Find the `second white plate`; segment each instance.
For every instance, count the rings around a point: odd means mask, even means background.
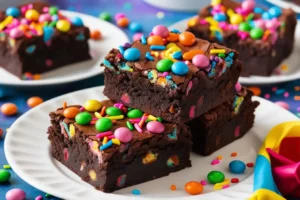
[[[281,65],[279,66],[277,70],[279,70],[280,74],[278,76],[277,74],[273,74],[270,76],[260,76],[240,77],[238,81],[242,84],[270,84],[284,82],[295,80],[300,78],[300,66],[299,68],[300,61],[299,57],[300,53],[300,22],[298,21],[296,29],[295,38],[295,43],[294,50],[291,55],[290,57],[283,61]],[[175,23],[168,28],[173,29],[177,29],[181,31],[183,31],[187,28],[187,24],[189,20],[190,19],[186,19]],[[283,64],[286,65],[288,69],[283,70],[279,67]]]
[[[69,105],[76,104],[82,104],[89,99],[95,99],[102,100],[107,98],[103,94],[103,86],[71,93],[55,98],[44,103],[29,111],[20,117],[11,127],[8,134],[6,135],[4,148],[7,159],[12,168],[20,177],[33,186],[43,191],[64,199],[77,200],[87,199],[91,200],[98,199],[104,200],[137,199],[145,200],[160,199],[164,198],[169,199],[179,198],[183,200],[210,200],[214,199],[231,200],[247,199],[251,195],[253,187],[253,168],[247,168],[246,173],[241,175],[233,175],[228,172],[228,165],[231,160],[236,159],[242,160],[245,162],[254,162],[258,151],[265,136],[272,127],[282,122],[298,120],[298,118],[289,112],[278,106],[257,96],[253,99],[260,102],[260,106],[257,108],[256,113],[255,125],[244,137],[223,148],[209,156],[204,157],[194,154],[191,155],[192,167],[149,182],[122,189],[111,194],[107,194],[96,190],[91,186],[82,180],[75,174],[53,158],[50,153],[50,143],[47,137],[47,129],[50,124],[48,113],[61,106],[65,100]],[[209,185],[204,187],[204,194],[195,196],[191,196],[185,192],[184,187],[185,183],[193,180],[198,181],[205,179],[208,173],[213,170],[218,170],[223,172],[227,178],[238,177],[241,182],[230,187],[224,190],[214,191],[213,186]],[[219,155],[223,156],[221,163],[213,166],[209,163]],[[140,196],[135,196],[130,193],[134,189],[138,189],[142,192]],[[174,184],[178,187],[176,191],[170,190],[170,184]],[[238,156],[233,158],[229,155],[233,152],[238,152]]]
[[[97,30],[101,31],[102,35],[102,39],[98,41],[91,40],[89,41],[90,51],[92,58],[91,60],[72,64],[41,74],[42,77],[41,80],[21,80],[17,77],[11,74],[0,67],[0,85],[30,86],[36,86],[51,85],[67,83],[76,81],[92,77],[102,73],[104,69],[100,67],[100,63],[107,54],[113,47],[117,47],[129,41],[128,37],[126,36],[124,32],[117,27],[112,24],[94,17],[80,13],[68,11],[62,11],[62,13],[68,17],[78,16],[83,20],[84,24],[92,30]]]

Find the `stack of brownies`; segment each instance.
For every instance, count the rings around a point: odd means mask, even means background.
[[[238,59],[238,52],[220,45],[196,38],[193,33],[174,30],[169,31],[166,27],[159,25],[154,27],[149,37],[143,37],[131,44],[126,44],[109,52],[102,64],[105,68],[105,86],[104,93],[110,100],[100,102],[96,100],[89,100],[82,106],[66,106],[50,113],[51,125],[48,130],[52,148],[52,155],[87,182],[102,191],[109,192],[165,176],[171,173],[191,166],[190,155],[191,150],[202,155],[208,155],[242,136],[253,126],[254,118],[254,111],[259,103],[251,101],[252,93],[237,83],[243,66]]]

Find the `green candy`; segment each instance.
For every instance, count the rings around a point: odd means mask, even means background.
[[[102,12],[101,14],[100,12],[99,18],[106,21],[111,21],[111,14],[107,12]]]
[[[77,114],[75,118],[76,123],[80,125],[86,125],[90,123],[92,119],[92,115],[88,112],[82,112],[78,114]]]
[[[171,70],[171,65],[172,67],[173,62],[172,60],[165,58],[167,59],[163,59],[157,62],[156,67],[156,69],[160,72],[167,72]]]
[[[226,55],[224,53],[220,53],[219,52],[218,57],[225,58]]]
[[[207,178],[209,182],[210,183],[212,184],[221,183],[225,180],[225,176],[222,172],[218,171],[211,171],[207,176]]]
[[[96,130],[100,132],[104,132],[110,130],[112,128],[113,124],[112,125],[112,120],[111,120],[107,118],[100,118],[102,119],[98,119],[95,125]]]
[[[142,117],[143,113],[142,111],[137,109],[134,109],[132,110],[127,113],[127,117],[130,118],[138,118]]]
[[[9,171],[5,170],[0,170],[0,183],[5,182],[6,182],[10,179],[11,175]]]
[[[115,116],[122,115],[122,113],[120,109],[115,107],[108,107],[106,110],[106,114],[110,116]]]
[[[246,22],[242,22],[239,26],[239,30],[249,32],[251,30],[251,26],[247,23]]]
[[[58,8],[55,6],[51,6],[49,9],[49,13],[50,15],[54,15],[58,13]]]
[[[261,39],[262,38],[264,33],[263,29],[259,28],[254,28],[250,31],[250,35],[252,39]]]
[[[162,122],[164,120],[160,117],[157,117],[157,121]]]

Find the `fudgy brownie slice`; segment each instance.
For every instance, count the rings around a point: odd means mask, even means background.
[[[206,156],[238,139],[242,137],[252,128],[254,121],[254,113],[255,109],[259,104],[259,102],[250,100],[254,93],[242,87],[242,90],[235,96],[233,100],[226,102],[219,106],[211,110],[199,117],[186,124],[191,128],[193,140],[193,151],[199,154]]]
[[[39,74],[69,64],[90,59],[88,41],[90,37],[90,33],[88,28],[84,26],[82,20],[78,17],[68,18],[61,13],[57,8],[44,3],[33,3],[17,7],[11,7],[4,11],[0,12],[0,65],[6,70],[20,78],[26,73],[26,77],[30,79],[35,74]]]
[[[100,102],[93,100],[86,103],[84,107],[78,106],[69,106],[65,108],[60,108],[55,111],[50,113],[51,125],[48,129],[48,137],[51,142],[51,152],[54,158],[59,161],[87,182],[103,192],[112,192],[119,189],[152,180],[191,166],[190,153],[192,146],[190,130],[186,125],[179,125],[157,121],[161,119],[141,112],[140,110],[127,108],[121,104],[113,104],[110,100]]]
[[[170,31],[165,27],[159,25],[153,28],[151,35],[147,38],[143,37],[140,41],[136,41],[132,44],[127,44],[116,49],[112,49],[106,57],[102,64],[105,68],[105,85],[104,94],[114,101],[121,102],[127,106],[138,108],[146,112],[161,117],[167,121],[174,123],[183,124],[228,100],[230,100],[235,93],[235,85],[241,72],[242,64],[237,58],[238,54],[235,50],[229,49],[223,46],[200,39],[196,39],[192,33],[188,32],[179,33],[177,30]]]
[[[243,62],[243,68],[241,76],[259,75],[260,76],[269,76],[280,63],[291,54],[294,44],[294,38],[296,23],[296,13],[291,9],[283,9],[276,7],[272,7],[268,10],[256,6],[254,0],[246,0],[240,3],[230,0],[221,0],[217,1],[212,1],[212,4],[204,8],[199,12],[199,16],[189,21],[187,30],[192,32],[199,38],[208,40],[211,42],[216,42],[238,51],[240,55],[239,59]]]

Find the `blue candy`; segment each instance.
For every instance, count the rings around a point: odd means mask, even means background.
[[[262,15],[262,17],[264,20],[268,20],[272,19],[272,17],[270,13],[266,12],[265,11]]]
[[[150,48],[152,50],[165,50],[166,48],[166,46],[160,45],[151,45]]]
[[[123,55],[126,60],[131,61],[135,61],[139,59],[141,55],[140,50],[136,48],[129,48],[124,51],[124,55]]]
[[[263,14],[265,12],[262,8],[258,7],[255,7],[254,9],[254,13],[259,14]]]
[[[18,8],[14,7],[10,7],[6,9],[6,15],[9,16],[16,17],[20,16],[20,10]]]
[[[215,20],[219,22],[227,21],[226,20],[226,15],[221,13],[217,14],[215,14],[214,17]]]
[[[175,59],[180,60],[182,57],[182,52],[180,51],[178,51],[174,53],[173,52],[172,57]]]
[[[229,165],[229,170],[231,173],[240,174],[244,173],[244,172],[246,168],[246,164],[242,161],[238,160],[233,160],[235,161],[231,161]]]
[[[132,194],[136,195],[140,195],[141,194],[140,190],[134,189],[133,191],[132,189]]]
[[[140,23],[132,22],[131,24],[130,22],[129,29],[129,30],[135,33],[137,32],[141,32],[142,30],[142,25]]]
[[[75,26],[80,26],[78,27],[83,26],[83,22],[81,18],[76,16],[71,19],[71,23]]]
[[[269,14],[274,18],[276,18],[280,16],[281,16],[282,13],[281,8],[277,7],[271,7],[269,10]]]
[[[183,62],[175,62],[171,67],[172,72],[177,75],[182,76],[187,74],[189,69],[187,65]]]
[[[52,17],[52,21],[58,21],[59,19],[58,15],[54,14],[56,15],[52,15],[51,19]]]

